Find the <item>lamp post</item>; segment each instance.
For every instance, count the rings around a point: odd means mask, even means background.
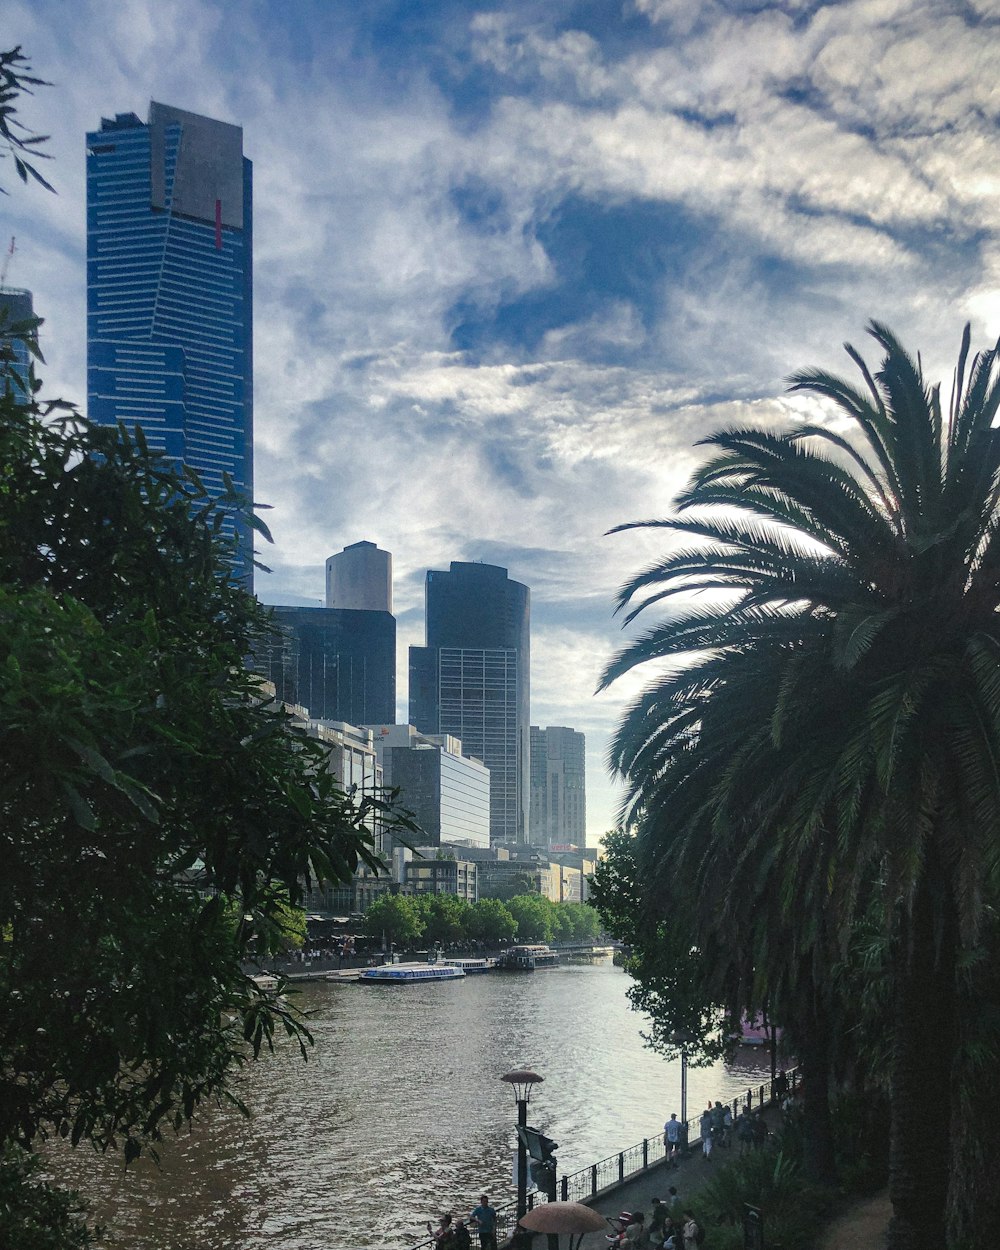
[[[672,1032],[669,1041],[680,1048],[681,1068],[681,1115],[683,1146],[687,1148],[688,1140],[687,1093],[687,1046],[693,1039],[693,1035],[689,1030],[679,1029]]]
[[[516,1069],[505,1074],[501,1079],[513,1087],[518,1113],[518,1127],[523,1129],[527,1127],[527,1108],[532,1086],[541,1082],[544,1078],[528,1069]],[[517,1200],[517,1223],[527,1211],[527,1153],[524,1138],[519,1132],[518,1137]]]

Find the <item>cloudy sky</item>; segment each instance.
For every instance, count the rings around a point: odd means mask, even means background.
[[[276,539],[257,589],[266,602],[321,603],[324,557],[353,541],[369,539],[394,553],[401,720],[406,714],[406,645],[422,642],[423,572],[456,559],[499,563],[532,588],[532,720],[587,732],[590,841],[612,825],[617,800],[602,763],[610,731],[635,686],[593,697],[601,668],[623,637],[611,614],[615,587],[657,552],[655,536],[604,533],[619,522],[665,514],[694,462],[696,439],[724,422],[783,416],[809,401],[783,397],[783,377],[801,365],[849,368],[839,344],[862,341],[867,318],[885,319],[923,357],[928,373],[947,378],[966,319],[981,347],[1000,335],[1000,89],[1000,0],[783,0],[228,0],[4,0],[2,46],[23,45],[37,72],[55,85],[23,103],[24,120],[52,137],[47,172],[60,194],[18,188],[0,204],[0,234],[18,236],[9,282],[31,288],[45,324],[48,392],[85,399],[85,131],[113,112],[146,112],[150,98],[240,124],[255,173],[256,487]]]

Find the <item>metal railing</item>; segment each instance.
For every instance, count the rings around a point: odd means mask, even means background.
[[[625,1183],[665,1160],[666,1149],[662,1133],[658,1133],[575,1172],[561,1177],[557,1187],[557,1196],[560,1200],[586,1202],[603,1191]],[[762,1109],[773,1101],[773,1084],[770,1080],[756,1087],[749,1087],[745,1095],[721,1106],[731,1108],[734,1121],[743,1110],[749,1112]],[[513,1230],[516,1218],[516,1201],[497,1206],[497,1240],[499,1245]],[[700,1142],[700,1137],[691,1137],[690,1127],[697,1122],[690,1119],[683,1124],[683,1154],[693,1150]],[[789,1091],[794,1094],[798,1086],[799,1070],[794,1068],[786,1071]],[[528,1209],[545,1200],[544,1195],[537,1192],[528,1195]],[[431,1238],[413,1244],[411,1250],[420,1250],[435,1245]]]
[[[657,1134],[576,1172],[562,1177],[558,1189],[560,1200],[585,1201],[603,1190],[618,1185],[663,1161],[666,1156],[666,1148],[662,1134]],[[734,1120],[744,1109],[748,1112],[764,1107],[772,1101],[772,1082],[768,1082],[755,1088],[747,1088],[747,1094],[721,1106],[730,1108]],[[700,1136],[692,1137],[691,1126],[697,1122],[689,1119],[682,1125],[683,1153],[691,1150],[700,1140]],[[786,1071],[790,1091],[794,1093],[798,1082],[798,1068]]]

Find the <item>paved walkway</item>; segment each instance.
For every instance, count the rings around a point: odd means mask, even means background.
[[[826,1229],[818,1244],[818,1250],[884,1250],[887,1232],[892,1210],[887,1190],[873,1198],[858,1200],[841,1213]]]
[[[587,1204],[601,1214],[613,1219],[622,1210],[643,1211],[648,1222],[651,1216],[653,1197],[667,1199],[670,1185],[676,1186],[682,1205],[686,1203],[712,1176],[718,1166],[723,1166],[740,1153],[737,1145],[724,1150],[717,1147],[713,1150],[711,1162],[705,1162],[699,1145],[696,1141],[685,1159],[674,1169],[662,1162]],[[608,1250],[604,1231],[585,1235],[582,1242],[582,1250]],[[772,1107],[764,1112],[770,1128],[774,1129],[779,1113]]]
[[[653,1197],[666,1198],[669,1186],[675,1185],[682,1202],[686,1203],[712,1176],[716,1166],[726,1164],[734,1154],[733,1149],[712,1151],[714,1162],[705,1163],[696,1145],[687,1158],[674,1170],[661,1163],[589,1204],[602,1215],[613,1218],[622,1210],[643,1211],[650,1218]],[[831,1222],[817,1243],[817,1250],[884,1250],[891,1209],[887,1191],[872,1198],[853,1201]],[[604,1232],[596,1232],[583,1237],[582,1250],[608,1250]],[[777,1113],[769,1109],[765,1114],[772,1126]]]

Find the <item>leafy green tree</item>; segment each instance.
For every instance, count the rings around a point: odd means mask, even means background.
[[[708,983],[705,966],[685,924],[676,924],[676,915],[657,916],[643,895],[643,875],[637,860],[637,838],[618,829],[604,836],[605,853],[596,866],[591,885],[592,897],[606,929],[629,948],[625,967],[633,979],[627,994],[634,1008],[649,1016],[653,1025],[645,1041],[666,1058],[677,1058],[683,1049],[693,1066],[706,1066],[727,1054],[727,1022],[718,986]]]
[[[404,895],[385,893],[373,902],[363,915],[365,932],[376,937],[382,937],[386,943],[404,948],[412,944],[424,934],[425,923],[420,906],[415,899]]]
[[[101,1234],[101,1230],[91,1230],[86,1223],[86,1208],[75,1191],[62,1190],[37,1176],[42,1167],[38,1156],[11,1141],[0,1147],[0,1246],[29,1250],[87,1250]]]
[[[424,937],[430,943],[450,944],[461,940],[466,934],[466,923],[470,907],[467,901],[449,893],[420,894],[414,901],[418,904],[425,928]]]
[[[568,938],[582,942],[597,941],[601,932],[601,919],[594,907],[587,903],[566,902],[559,905],[559,914],[567,918]]]
[[[751,905],[766,897],[777,905],[774,939],[794,938],[783,963],[826,966],[827,937],[844,944],[877,890],[891,926],[893,983],[891,1180],[893,1248],[945,1244],[944,1213],[950,1245],[987,1246],[1000,1232],[981,1198],[998,1163],[996,1134],[981,1134],[975,1159],[967,1138],[982,1125],[969,1112],[966,1093],[989,1066],[969,1051],[981,1014],[966,971],[979,952],[997,894],[1000,725],[998,606],[1000,595],[1000,434],[993,425],[1000,402],[995,349],[970,360],[966,329],[949,409],[884,325],[869,330],[886,354],[876,375],[848,348],[863,377],[861,388],[817,370],[797,374],[792,385],[832,400],[839,423],[803,422],[791,430],[731,429],[706,440],[716,450],[679,500],[680,517],[651,523],[689,540],[626,586],[621,602],[638,601],[632,613],[701,591],[698,607],[678,607],[610,666],[607,679],[652,659],[671,662],[667,673],[630,708],[617,744],[618,766],[628,779],[634,816],[655,857],[656,829],[678,821],[692,851],[695,830],[733,844],[743,834],[750,845],[738,883]],[[704,779],[731,730],[713,710],[719,704],[747,715],[748,736],[710,782]],[[929,1178],[926,1167],[926,1088],[936,1090],[939,1156],[953,1161]],[[686,796],[689,806],[672,816],[665,799]],[[770,976],[780,974],[781,958],[767,960]],[[723,932],[706,919],[703,933]]]
[[[506,905],[517,925],[517,938],[523,942],[549,942],[553,940],[554,932],[553,906],[548,900],[537,894],[523,894],[510,899]]]
[[[489,944],[497,944],[503,941],[509,941],[517,933],[517,923],[507,906],[498,899],[484,898],[471,905],[466,920],[466,932],[470,938]]]
[[[324,747],[295,728],[282,709],[266,699],[242,660],[270,627],[267,611],[231,577],[232,546],[223,536],[222,511],[240,506],[238,499],[210,500],[195,477],[148,450],[141,435],[90,427],[65,405],[43,403],[33,379],[31,396],[0,395],[0,895],[0,1142],[27,1145],[50,1133],[124,1151],[127,1160],[191,1118],[205,1098],[237,1101],[232,1074],[284,1029],[305,1045],[310,1036],[292,1007],[256,986],[242,971],[244,958],[285,927],[311,882],[348,880],[360,861],[376,866],[369,825],[376,816],[395,817],[378,799],[355,806],[332,779]]]

